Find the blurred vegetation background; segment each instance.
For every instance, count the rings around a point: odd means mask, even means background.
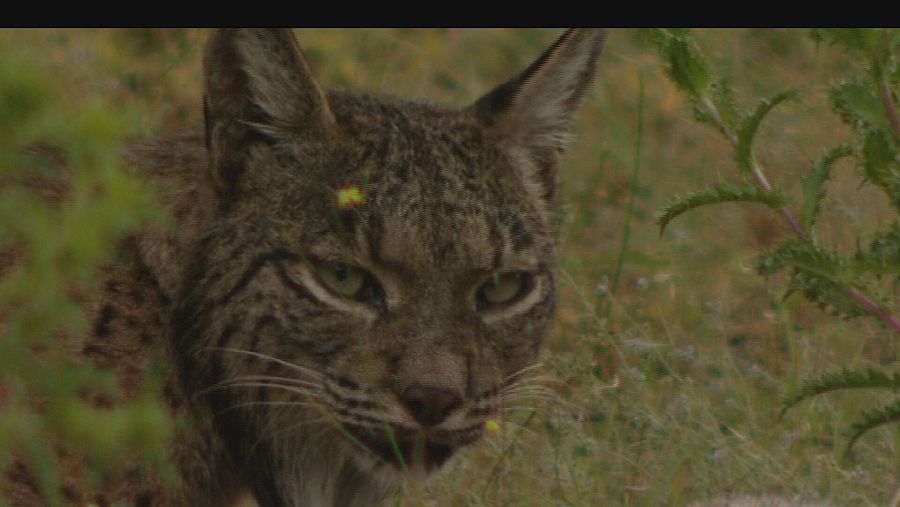
[[[826,498],[841,505],[880,506],[900,503],[900,430],[895,423],[868,432],[846,456],[847,428],[864,410],[897,400],[895,391],[834,394],[799,404],[779,420],[782,399],[809,377],[843,367],[898,371],[898,335],[876,319],[842,320],[798,296],[784,298],[788,274],[763,278],[755,273],[755,255],[778,244],[792,233],[783,219],[761,205],[725,204],[696,210],[674,220],[660,237],[658,213],[676,197],[730,180],[737,174],[730,146],[715,131],[695,122],[687,100],[666,75],[661,60],[642,32],[612,30],[594,87],[576,123],[575,141],[565,157],[562,242],[561,301],[557,328],[547,345],[541,372],[554,395],[508,412],[498,432],[428,484],[410,484],[396,505],[473,506],[675,506],[724,493],[773,493]],[[74,446],[90,455],[97,474],[134,452],[158,461],[170,430],[152,392],[108,417],[77,403],[78,386],[111,383],[103,374],[67,358],[86,326],[78,306],[89,299],[96,264],[112,259],[115,240],[134,227],[162,219],[152,204],[152,192],[118,162],[123,144],[202,122],[200,62],[205,30],[0,30],[0,178],[0,314],[0,467],[9,463],[13,454],[29,456],[54,501],[52,445]],[[811,37],[808,30],[697,30],[697,45],[716,72],[731,83],[736,102],[749,105],[786,88],[796,88],[798,99],[772,110],[756,136],[756,157],[765,164],[773,186],[790,196],[802,196],[802,179],[826,149],[851,140],[853,133],[829,107],[829,85],[866,72],[864,60]],[[433,100],[462,107],[522,69],[559,35],[559,30],[301,30],[296,33],[321,84]],[[817,228],[820,243],[851,256],[862,239],[890,228],[896,219],[885,194],[865,183],[851,159],[836,161]],[[66,179],[73,195],[50,206],[14,184],[33,175]],[[27,149],[39,141],[50,141],[69,153],[64,172]],[[896,285],[885,288],[887,310],[900,315]]]

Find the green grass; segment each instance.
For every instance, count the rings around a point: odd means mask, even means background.
[[[548,384],[558,397],[506,415],[499,433],[457,459],[441,477],[424,485],[412,485],[395,503],[399,506],[618,506],[682,505],[721,493],[773,493],[827,498],[843,505],[886,506],[900,486],[900,430],[889,426],[872,431],[857,442],[853,458],[842,457],[846,429],[863,408],[880,400],[836,393],[799,405],[778,420],[782,395],[809,375],[840,367],[876,365],[897,370],[898,337],[873,319],[839,320],[796,296],[783,300],[783,279],[764,280],[753,272],[753,256],[790,233],[783,222],[765,208],[735,204],[696,210],[675,220],[661,237],[653,220],[672,197],[734,179],[736,172],[729,148],[716,133],[693,122],[683,98],[665,76],[656,54],[634,31],[612,31],[596,83],[576,124],[576,140],[565,158],[561,304],[556,329],[547,344],[541,373],[558,379]],[[323,85],[426,98],[463,107],[528,64],[558,35],[558,30],[303,30],[296,33]],[[102,93],[113,106],[143,111],[136,127],[145,135],[169,132],[180,125],[200,122],[202,31],[65,31],[0,31],[0,48],[29,46],[38,61],[66,82],[63,102],[75,106],[83,95]],[[825,148],[849,139],[850,133],[828,109],[826,86],[859,64],[843,53],[812,43],[804,30],[708,30],[697,33],[700,45],[718,71],[729,79],[744,104],[788,87],[800,89],[801,101],[777,108],[763,125],[756,142],[774,187],[801,196],[800,180]],[[835,168],[820,223],[821,241],[846,252],[858,235],[887,228],[884,195],[863,185],[850,161],[839,161]],[[639,178],[635,178],[637,142],[641,143]],[[637,136],[641,101],[643,126],[640,140]]]

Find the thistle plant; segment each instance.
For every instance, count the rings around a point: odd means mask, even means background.
[[[900,128],[897,94],[900,89],[900,29],[839,29],[813,30],[810,35],[816,43],[838,46],[866,64],[866,71],[830,87],[831,108],[852,131],[852,139],[826,150],[802,181],[802,197],[798,200],[772,187],[763,164],[755,157],[755,142],[761,123],[774,108],[799,97],[796,90],[784,90],[760,101],[752,111],[739,107],[726,80],[717,77],[700,51],[689,29],[657,29],[644,32],[658,51],[670,79],[688,99],[696,120],[717,130],[732,147],[734,161],[744,180],[740,183],[725,183],[685,196],[668,205],[657,218],[661,234],[673,219],[694,208],[724,202],[751,202],[764,205],[780,215],[794,233],[775,248],[757,255],[756,272],[767,277],[786,270],[789,274],[786,297],[797,292],[819,306],[845,318],[871,317],[900,335],[900,320],[896,315],[897,305],[890,297],[900,279]],[[886,195],[895,220],[888,229],[858,240],[855,255],[844,255],[822,244],[816,234],[817,221],[835,162],[844,158],[855,159],[865,183],[873,185]],[[845,369],[808,380],[785,400],[784,410],[812,396],[839,389],[864,388],[900,390],[900,377],[883,371]],[[848,450],[865,431],[883,424],[900,421],[900,397],[889,405],[863,413],[862,419],[851,428]]]

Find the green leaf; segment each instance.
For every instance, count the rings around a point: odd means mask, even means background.
[[[867,179],[887,193],[888,197],[897,209],[900,210],[900,161],[897,156],[896,144],[887,130],[870,129],[865,132],[862,146],[863,166]]]
[[[811,231],[820,210],[821,202],[825,194],[823,187],[825,182],[830,178],[832,166],[836,161],[853,153],[852,148],[848,145],[840,145],[833,148],[817,161],[811,174],[803,178],[804,203],[801,217],[803,229],[807,231]]]
[[[755,202],[763,204],[773,209],[780,209],[786,205],[787,197],[779,192],[767,192],[755,186],[736,186],[722,183],[710,190],[693,193],[670,204],[664,210],[656,222],[660,227],[660,234],[662,234],[670,221],[685,212],[698,207],[711,204],[727,202]]]
[[[868,251],[858,251],[856,259],[860,270],[880,274],[889,274],[900,275],[900,223],[895,222],[889,231],[876,235],[870,243]]]
[[[829,309],[848,318],[871,314],[847,293],[847,287],[854,287],[861,283],[860,271],[855,263],[846,257],[824,249],[809,241],[797,239],[793,239],[785,242],[775,250],[763,253],[757,259],[757,272],[765,276],[770,276],[787,267],[793,268],[789,285],[785,298],[796,292],[800,292],[809,300],[824,309]]]
[[[891,126],[884,109],[883,103],[876,90],[869,82],[855,78],[830,87],[830,98],[832,107],[842,119],[846,123],[856,129],[872,128],[890,130]]]
[[[745,115],[736,107],[730,88],[725,79],[715,80],[708,64],[700,52],[690,30],[686,29],[649,29],[644,31],[647,37],[657,48],[667,74],[672,81],[692,102],[695,119],[714,128],[724,135],[730,142],[734,142],[733,130]]]
[[[845,451],[849,453],[857,440],[867,432],[879,426],[890,423],[896,423],[900,422],[900,398],[883,407],[864,411],[861,420],[853,424],[850,429],[850,438]]]
[[[776,94],[769,98],[761,100],[753,114],[744,119],[738,132],[738,143],[736,147],[735,159],[740,169],[748,173],[752,173],[754,169],[753,151],[752,153],[754,139],[760,124],[767,114],[776,106],[784,101],[796,98],[797,94],[796,90],[786,90]]]
[[[853,370],[844,368],[837,371],[827,372],[819,376],[807,380],[796,390],[787,395],[782,404],[781,417],[785,414],[789,409],[801,402],[817,395],[834,391],[848,389],[862,389],[879,388],[900,389],[900,373],[889,374],[882,371],[869,368],[864,370]]]
[[[813,29],[810,34],[812,38],[818,42],[823,40],[827,40],[831,43],[843,46],[846,49],[866,55],[878,48],[882,36],[879,29],[863,28],[828,28],[826,29]]]
[[[810,242],[799,239],[791,239],[786,241],[774,250],[761,254],[757,262],[757,271],[764,276],[770,276],[788,266],[794,267],[817,275],[835,282],[843,281],[847,277],[849,261],[833,252],[827,251]]]
[[[890,373],[870,368],[859,370],[844,368],[837,371],[827,372],[819,376],[807,380],[797,389],[786,396],[782,404],[781,417],[791,408],[801,402],[822,394],[842,390],[875,389],[886,389],[896,391],[900,390],[900,372]],[[894,422],[900,422],[900,398],[883,407],[863,412],[862,419],[851,426],[850,431],[850,437],[846,449],[848,453],[857,440],[868,431],[882,425]]]
[[[736,141],[734,131],[736,130],[735,126],[741,124],[748,114],[736,106],[731,88],[725,79],[720,79],[709,86],[709,96],[702,99],[693,101],[693,110],[695,119],[714,128],[720,133],[732,144]]]
[[[655,45],[663,61],[666,72],[675,85],[694,99],[698,99],[707,95],[709,87],[712,82],[712,76],[707,63],[702,56],[690,31],[685,29],[653,29],[646,32],[649,40]]]

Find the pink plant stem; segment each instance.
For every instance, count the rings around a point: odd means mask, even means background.
[[[900,321],[879,305],[852,287],[839,283],[842,289],[853,299],[871,314],[878,317],[889,327],[900,333]],[[882,96],[887,114],[896,133],[900,138],[900,120],[889,89],[883,80],[882,85]],[[710,100],[706,99],[704,103],[710,110],[715,120],[733,146],[737,147],[738,142],[737,138],[724,122],[716,107]],[[807,239],[807,233],[789,208],[783,207],[780,211],[797,236],[802,239]],[[753,173],[757,184],[767,192],[772,192],[772,187],[758,163],[753,161]]]
[[[866,308],[869,312],[879,317],[890,327],[899,332],[900,332],[900,321],[875,303],[862,294],[850,287],[844,287],[845,291],[856,301],[862,306]]]
[[[880,89],[886,113],[897,138],[900,139],[900,116],[894,103],[891,91],[886,80],[882,78]]]
[[[900,322],[889,313],[867,297],[855,289],[846,285],[838,283],[842,289],[858,303],[866,309],[871,314],[878,317],[887,325],[900,333]],[[785,207],[781,209],[782,214],[791,226],[797,236],[804,240],[808,238],[800,223],[789,209]],[[757,178],[757,181],[766,191],[771,192],[772,188],[758,164],[754,164],[754,174]]]
[[[782,214],[789,223],[797,235],[801,237],[805,237],[804,231],[801,225],[793,214],[787,207],[781,209]]]
[[[784,207],[780,209],[782,214],[795,232],[800,238],[806,238],[806,233],[800,223],[788,207]],[[757,182],[766,192],[772,192],[772,188],[761,167],[754,160],[753,165],[753,172]]]

